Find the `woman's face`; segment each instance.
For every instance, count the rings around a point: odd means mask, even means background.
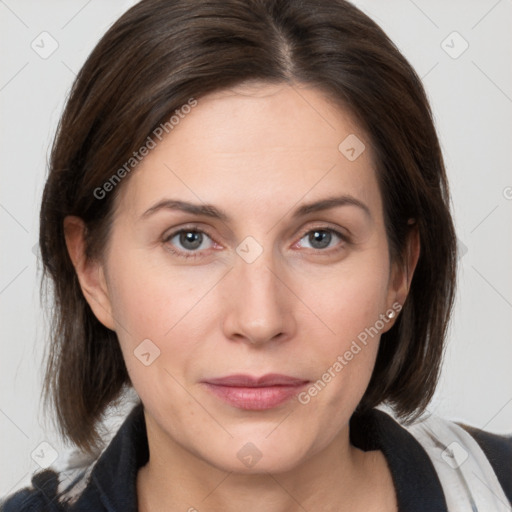
[[[326,100],[319,91],[296,86],[259,84],[205,96],[144,159],[120,191],[109,244],[99,268],[100,280],[91,304],[100,321],[116,331],[132,383],[144,403],[149,435],[162,446],[171,446],[229,472],[285,471],[327,448],[335,439],[347,439],[348,421],[367,387],[377,354],[380,335],[393,325],[386,312],[397,312],[405,296],[404,276],[390,264],[379,189],[368,139],[349,115]],[[256,381],[273,373],[275,380]]]

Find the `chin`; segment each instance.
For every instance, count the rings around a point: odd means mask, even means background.
[[[224,471],[238,474],[255,475],[261,474],[265,475],[269,473],[274,474],[284,473],[293,470],[303,462],[303,454],[297,454],[296,448],[289,450],[274,450],[272,454],[257,451],[253,445],[243,445],[244,454],[240,456],[238,452],[231,453],[227,459],[224,455],[221,460],[215,460],[209,461],[213,465]]]
[[[224,442],[205,452],[199,449],[199,453],[205,461],[223,471],[245,474],[283,473],[294,469],[306,460],[310,454],[308,453],[312,448],[303,437],[302,442],[294,440],[291,434],[286,440],[285,432],[273,439],[268,434],[268,430],[263,434],[259,432],[252,435],[237,436]]]

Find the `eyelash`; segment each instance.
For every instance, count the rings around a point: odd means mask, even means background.
[[[182,233],[187,233],[191,232],[198,233],[205,235],[211,239],[215,243],[216,243],[214,239],[205,231],[192,226],[193,227],[188,227],[182,228],[169,234],[170,235],[165,236],[163,242],[168,245],[167,249],[174,255],[186,259],[192,258],[194,259],[204,256],[200,254],[200,251],[180,251],[173,248],[172,244],[169,243],[174,237]]]
[[[168,249],[172,254],[185,259],[193,258],[194,259],[203,257],[200,251],[183,251],[177,250],[168,242],[181,233],[187,233],[192,232],[205,235],[213,241],[211,242],[218,243],[205,231],[192,226],[190,227],[181,228],[164,237],[163,242],[168,245]],[[339,238],[342,243],[350,243],[349,237],[334,229],[327,226],[316,226],[308,229],[302,232],[299,241],[303,239],[307,235],[315,231],[324,231],[333,234]],[[331,255],[342,249],[344,244],[342,244],[334,249],[311,249],[317,254],[324,256]]]

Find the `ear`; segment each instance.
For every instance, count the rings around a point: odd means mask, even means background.
[[[403,263],[393,263],[391,273],[388,294],[388,308],[395,310],[394,304],[398,303],[402,307],[408,295],[413,276],[420,254],[420,240],[418,226],[412,218],[409,222],[409,231],[407,239]],[[391,323],[392,325],[396,319],[396,315]]]
[[[103,325],[112,330],[116,330],[112,315],[112,308],[105,277],[105,274],[102,263],[96,260],[87,259],[85,252],[86,245],[85,240],[86,228],[85,224],[81,218],[73,216],[67,216],[64,220],[64,232],[67,249],[71,260],[76,271],[82,292],[84,296],[96,317]]]

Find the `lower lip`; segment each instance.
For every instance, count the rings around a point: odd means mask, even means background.
[[[264,410],[274,408],[295,397],[307,383],[303,383],[295,385],[288,385],[261,387],[245,387],[223,386],[209,383],[205,383],[207,389],[215,395],[231,405],[240,409],[251,410]]]

